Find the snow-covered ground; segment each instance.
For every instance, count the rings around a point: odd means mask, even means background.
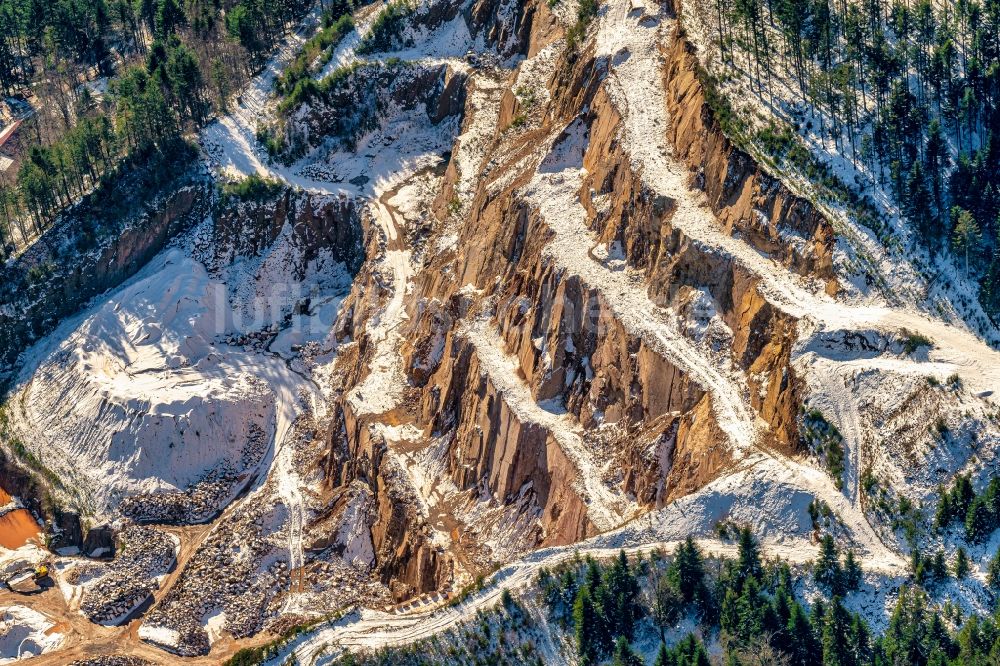
[[[57,630],[55,622],[41,613],[24,606],[15,605],[0,608],[0,664],[7,664],[37,656],[58,648],[64,639],[63,634]]]
[[[211,278],[204,266],[177,248],[160,255],[114,294],[69,321],[31,351],[21,377],[24,384],[14,401],[17,425],[29,449],[78,491],[82,499],[101,516],[111,513],[121,496],[185,490],[222,465],[250,474],[261,458],[245,461],[242,453],[254,424],[267,433],[269,440],[280,441],[294,417],[295,396],[306,382],[272,354],[227,344],[224,337],[232,331],[233,315],[225,284]]]

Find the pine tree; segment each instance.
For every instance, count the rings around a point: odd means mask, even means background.
[[[597,629],[597,613],[588,586],[582,586],[577,594],[573,610],[573,615],[579,658],[580,666],[591,666],[598,663],[600,652]]]
[[[947,659],[942,663],[948,664],[947,657],[953,652],[953,643],[951,639],[947,628],[938,613],[934,613],[928,626],[926,642],[929,649],[932,653],[936,652]]]
[[[855,591],[859,588],[863,578],[863,572],[861,566],[856,557],[853,550],[848,550],[845,560],[843,581],[845,592],[850,592]]]
[[[927,188],[926,179],[919,162],[914,161],[906,181],[906,203],[907,217],[914,225],[926,243],[930,243],[935,240],[936,232],[936,227],[932,213],[931,200],[930,194]]]
[[[668,653],[666,645],[663,641],[661,641],[659,647],[654,663],[654,666],[673,666],[674,661]]]
[[[995,518],[989,502],[982,495],[973,500],[966,514],[965,525],[967,538],[973,543],[977,543],[983,540],[994,528]]]
[[[822,539],[820,556],[814,567],[814,578],[817,584],[828,593],[834,596],[839,596],[843,591],[843,574],[834,542],[833,537],[827,533]]]
[[[926,171],[931,182],[931,188],[936,210],[940,218],[944,215],[943,204],[944,176],[948,161],[948,149],[941,130],[940,121],[936,118],[931,121],[928,128],[925,152]]]
[[[707,650],[701,640],[699,640],[694,634],[689,634],[678,643],[672,651],[673,664],[676,666],[710,666]]]
[[[967,513],[969,507],[975,497],[975,495],[969,475],[960,475],[956,476],[953,487],[951,497],[951,501],[953,514],[963,520]]]
[[[990,562],[987,569],[987,582],[989,586],[996,590],[1000,590],[1000,547]]]
[[[791,605],[789,619],[786,626],[786,632],[790,639],[790,653],[791,663],[795,666],[810,666],[818,662],[821,657],[821,651],[814,639],[814,633],[808,617],[801,605],[796,602]]]
[[[953,247],[964,254],[965,272],[968,276],[970,263],[969,255],[978,245],[981,233],[979,226],[971,212],[955,206],[952,210],[952,216],[954,220],[954,229],[952,237]]]
[[[634,624],[638,614],[636,600],[639,593],[638,584],[629,566],[628,559],[625,552],[621,550],[613,565],[608,569],[603,581],[604,593],[601,598],[602,606],[601,610],[608,627],[608,637],[613,639],[622,636],[631,641],[634,630]]]
[[[616,642],[612,660],[612,666],[643,666],[643,659],[633,651],[627,639],[623,636],[619,636]]]
[[[940,483],[938,487],[939,498],[935,513],[935,519],[934,523],[936,528],[941,529],[946,528],[953,518],[953,514],[951,498],[948,492],[944,488]]]
[[[851,666],[852,660],[849,652],[850,638],[850,616],[842,604],[839,597],[834,596],[827,608],[823,622],[822,637],[823,666]]]
[[[738,543],[737,580],[737,587],[741,591],[743,582],[749,577],[760,578],[762,571],[762,566],[759,551],[759,546],[749,527],[745,526],[740,529]]]
[[[926,651],[927,620],[925,594],[918,589],[903,586],[900,590],[899,597],[881,642],[886,661],[883,663],[898,664],[910,664],[923,663]]]
[[[934,584],[939,583],[947,579],[949,572],[943,550],[938,549],[930,560],[927,568],[929,577]]]
[[[824,622],[824,618],[826,613],[826,606],[821,598],[817,597],[812,606],[809,617],[813,638],[818,650],[821,650],[822,642],[822,634]]]
[[[721,606],[719,622],[721,629],[734,635],[738,634],[740,627],[740,619],[739,596],[733,586],[726,586]]]
[[[957,550],[953,568],[955,577],[960,580],[964,579],[969,573],[970,566],[966,552],[964,548],[960,546]]]
[[[685,604],[702,604],[707,601],[707,587],[704,580],[705,575],[702,555],[699,549],[690,536],[678,547],[675,557],[668,570],[668,578],[681,595]]]

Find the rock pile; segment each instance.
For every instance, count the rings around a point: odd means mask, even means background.
[[[246,502],[224,522],[219,523],[188,562],[179,580],[151,611],[144,621],[140,634],[146,629],[147,640],[157,641],[153,636],[172,636],[176,643],[162,646],[182,656],[206,655],[211,647],[205,625],[207,616],[220,612],[225,613],[224,629],[238,639],[258,633],[270,616],[268,606],[276,591],[286,585],[289,578],[286,556],[277,556],[274,540],[282,536],[281,531],[273,532],[267,526],[280,524],[284,517],[284,509],[269,503]],[[288,542],[281,538],[277,542],[284,548]]]
[[[248,480],[264,456],[268,443],[266,432],[254,422],[250,427],[249,436],[242,450],[238,464],[225,460],[201,480],[184,491],[132,495],[123,499],[119,505],[119,511],[126,517],[138,523],[151,523],[181,525],[204,523],[216,516]]]
[[[119,532],[119,556],[104,567],[105,573],[95,580],[85,585],[80,610],[87,618],[96,623],[107,625],[121,624],[141,605],[151,599],[152,593],[158,586],[156,578],[167,573],[174,564],[176,556],[176,542],[169,534],[151,527],[131,525]]]
[[[110,655],[95,657],[83,660],[72,661],[69,666],[152,666],[153,662],[147,660],[142,658],[128,655]]]

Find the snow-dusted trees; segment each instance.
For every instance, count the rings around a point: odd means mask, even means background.
[[[0,192],[0,260],[14,242],[20,245],[39,234],[57,213],[115,172],[115,167],[130,155],[173,143],[180,132],[204,123],[213,104],[224,109],[226,97],[248,78],[297,17],[314,3],[310,0],[140,0],[3,0],[0,4],[0,87],[5,95],[34,95],[33,115],[24,112],[22,132],[29,133],[35,145],[17,156],[19,165],[14,182],[4,183]]]
[[[968,275],[982,281],[981,298],[989,313],[1000,316],[1000,263],[992,259],[998,246],[1000,207],[1000,154],[994,137],[1000,136],[1000,0],[984,0],[935,3],[931,0],[863,0],[855,3],[832,0],[741,0],[715,4],[714,31],[724,59],[758,96],[770,104],[778,97],[799,107],[789,115],[799,131],[832,144],[856,165],[863,164],[871,175],[890,189],[902,214],[912,222],[922,243],[935,254],[952,246],[961,256]],[[954,205],[968,211],[981,234],[971,243],[964,225],[961,246],[953,245],[958,219],[949,214]]]
[[[995,663],[1000,651],[1000,629],[991,616],[961,619],[947,603],[940,613],[926,592],[939,567],[947,575],[965,576],[971,564],[965,551],[960,549],[950,566],[941,550],[919,558],[924,573],[915,573],[912,581],[901,588],[887,627],[880,635],[873,635],[861,616],[851,611],[850,591],[861,583],[861,568],[852,552],[840,559],[833,538],[823,537],[813,576],[838,582],[843,587],[812,597],[808,611],[800,601],[804,581],[786,563],[761,561],[759,546],[750,530],[742,529],[738,540],[739,552],[734,558],[706,558],[690,539],[679,546],[672,555],[654,554],[648,561],[639,559],[628,564],[641,588],[633,602],[635,618],[652,617],[655,595],[645,581],[658,581],[675,589],[675,601],[680,604],[670,626],[695,626],[695,632],[678,641],[668,633],[648,663],[670,666],[706,666],[710,663],[737,664],[779,663],[794,666],[859,666],[901,664],[924,666],[959,666]],[[590,587],[604,585],[613,570],[622,571],[621,557],[614,561],[576,560],[559,573],[543,572],[539,579],[554,625],[563,624],[561,587],[567,584],[577,590],[578,622],[566,629],[589,645],[592,640],[605,647],[595,654],[600,663],[630,663],[637,648],[624,639],[601,637],[601,614]],[[977,499],[967,479],[961,476],[948,494],[953,506],[974,505]],[[987,572],[989,584],[1000,591],[1000,554],[996,555]],[[711,663],[699,635],[720,651]],[[702,592],[710,597],[704,605],[694,602]],[[369,662],[381,664],[404,663],[390,660]],[[685,597],[680,589],[692,592]]]
[[[858,589],[862,578],[862,572],[853,551],[848,551],[843,566],[832,535],[827,534],[821,539],[820,553],[813,569],[813,577],[819,587],[832,596],[841,596]]]
[[[966,538],[974,544],[984,540],[1000,527],[1000,477],[993,477],[981,493],[977,494],[974,490],[969,475],[956,475],[951,491],[939,487],[939,499],[935,514],[935,526],[939,529],[945,529],[956,521],[964,526]]]

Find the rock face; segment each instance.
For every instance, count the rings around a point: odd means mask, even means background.
[[[575,542],[705,486],[732,462],[715,398],[705,383],[634,321],[598,279],[561,260],[551,247],[560,234],[524,196],[539,166],[530,159],[539,141],[558,127],[568,127],[557,143],[572,153],[577,131],[587,136],[578,155],[585,173],[578,193],[590,237],[579,236],[591,259],[610,271],[624,271],[654,307],[679,313],[692,343],[729,360],[768,445],[789,453],[799,448],[797,419],[803,390],[789,363],[798,321],[770,305],[759,291],[759,277],[690,238],[671,223],[678,203],[647,187],[620,141],[624,121],[608,96],[606,57],[564,49],[556,52],[543,79],[542,107],[508,91],[498,98],[496,126],[474,174],[458,161],[460,138],[439,188],[432,231],[404,301],[408,315],[401,336],[406,398],[388,415],[355,414],[347,399],[339,401],[324,472],[332,489],[363,479],[378,499],[373,528],[377,567],[399,599],[447,584],[459,569],[485,563],[454,545],[443,549],[418,506],[427,501],[405,476],[378,422],[407,425],[424,444],[408,444],[433,457],[455,498],[449,503],[454,535],[475,532],[463,503],[474,497],[505,509],[509,520],[522,521],[520,548]],[[662,58],[670,141],[726,234],[739,234],[764,254],[836,291],[832,262],[833,228],[817,209],[782,185],[726,140],[707,105],[694,58],[681,34]],[[556,42],[565,30],[546,4],[528,1],[501,38],[498,2],[473,4],[472,23],[503,47],[534,56]],[[344,357],[346,395],[368,376],[377,345],[364,326],[388,293],[383,282],[363,270],[338,326],[340,338],[357,342]],[[479,91],[467,91],[463,132],[468,134],[484,111]],[[369,229],[368,261],[386,252],[386,241]],[[446,231],[457,240],[440,242]]]
[[[62,227],[72,230],[77,222],[72,211],[26,253],[13,263],[0,268],[0,281],[14,291],[0,296],[0,382],[7,368],[27,346],[49,332],[64,317],[76,311],[90,298],[118,285],[134,274],[180,232],[202,218],[211,202],[213,186],[204,175],[195,169],[166,184],[153,200],[140,203],[137,214],[129,215],[122,229],[97,247],[86,251],[67,250],[77,255],[68,261],[62,244],[80,242],[70,237],[68,241],[57,236]]]
[[[217,266],[227,266],[242,258],[257,257],[270,250],[286,226],[290,229],[288,242],[296,249],[295,263],[288,267],[288,280],[301,280],[309,263],[316,261],[321,252],[328,251],[333,260],[344,264],[349,274],[354,275],[363,263],[362,238],[356,199],[344,196],[319,195],[283,187],[276,195],[258,199],[241,200],[235,199],[222,203],[213,217],[212,263]]]
[[[54,552],[63,549],[79,549],[83,542],[83,534],[79,514],[73,512],[56,509],[54,513],[54,523],[51,530],[52,535],[49,541],[49,546]]]
[[[448,65],[426,65],[404,62],[380,62],[376,61],[342,69],[331,75],[319,91],[287,118],[281,130],[284,148],[281,154],[283,159],[296,160],[331,139],[341,148],[352,149],[362,135],[378,126],[381,116],[391,105],[404,112],[423,109],[422,118],[435,125],[462,107],[464,74],[453,70]],[[344,109],[351,109],[351,113],[344,113]]]
[[[82,545],[82,553],[88,557],[97,558],[114,558],[115,554],[115,536],[113,528],[109,525],[103,525],[89,529]]]
[[[673,121],[667,132],[678,157],[684,160],[692,171],[692,184],[704,191],[713,211],[729,233],[738,232],[758,250],[801,274],[826,280],[828,293],[836,294],[837,287],[832,258],[835,240],[833,226],[812,203],[794,194],[779,180],[764,172],[746,152],[736,147],[726,138],[706,101],[705,91],[699,79],[700,68],[693,46],[680,34],[665,55],[667,62],[663,75],[669,113]]]

